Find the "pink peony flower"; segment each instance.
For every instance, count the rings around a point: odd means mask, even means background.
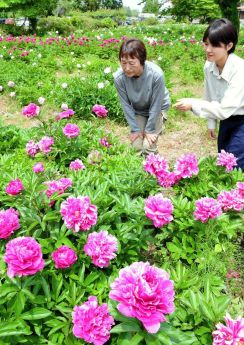
[[[92,233],[88,235],[87,243],[85,244],[84,249],[85,253],[89,256],[90,256],[94,265],[102,268],[104,267],[108,267],[110,263],[110,260],[114,259],[116,256],[115,252],[117,252],[118,248],[118,243],[116,237],[115,237],[111,235],[106,231],[100,231],[99,233],[95,232]]]
[[[96,116],[97,114],[97,117],[103,118],[107,116],[108,111],[105,106],[96,104],[96,105],[93,106],[92,110],[93,114],[94,112]]]
[[[8,242],[6,246],[6,251],[4,256],[4,260],[8,265],[7,275],[11,278],[17,275],[18,277],[32,275],[39,271],[43,269],[45,263],[42,257],[42,253],[40,244],[32,237],[18,237]]]
[[[219,323],[216,326],[217,330],[216,330],[212,333],[213,337],[213,345],[243,345],[244,343],[244,318],[240,317],[239,317],[235,320],[232,319],[228,313],[225,317],[225,319],[226,325]]]
[[[64,118],[68,118],[75,114],[75,112],[71,109],[68,109],[64,110],[65,111],[59,113],[59,114],[56,118],[57,122],[58,121]]]
[[[77,159],[73,161],[72,161],[69,166],[70,170],[81,170],[85,169],[85,167],[82,161],[83,160]]]
[[[26,148],[26,152],[29,156],[34,157],[35,157],[35,156],[39,151],[39,145],[37,144],[32,140],[31,140],[27,143]]]
[[[152,153],[148,155],[145,162],[144,163],[144,170],[151,174],[152,175],[157,175],[158,172],[164,171],[168,171],[169,167],[167,160],[159,155],[156,155]]]
[[[101,138],[99,141],[101,145],[107,148],[108,148],[112,145],[110,144],[109,144],[107,135],[106,137]]]
[[[68,178],[60,178],[62,179],[44,182],[44,184],[48,186],[48,188],[46,192],[47,197],[50,199],[54,193],[58,193],[58,195],[60,195],[64,193],[66,189],[70,188],[72,185],[72,180]]]
[[[223,191],[218,195],[217,199],[221,207],[224,211],[228,211],[228,210],[232,209],[236,211],[241,211],[244,207],[244,199],[242,199],[237,189],[233,189],[235,190],[227,191]]]
[[[103,157],[101,153],[100,152],[96,150],[92,150],[88,155],[88,163],[92,165],[99,163],[100,163]]]
[[[145,205],[144,210],[147,217],[152,220],[155,227],[161,227],[169,223],[173,218],[172,214],[173,210],[173,206],[171,202],[168,198],[164,198],[161,194],[160,194],[153,196],[149,196],[149,198],[145,201]]]
[[[180,177],[175,174],[175,172],[173,172],[161,170],[162,171],[158,171],[156,175],[159,185],[165,188],[167,188],[171,187],[179,181]]]
[[[193,175],[197,175],[199,171],[198,166],[198,161],[195,155],[196,154],[184,154],[186,155],[182,155],[179,159],[178,158],[175,164],[175,168],[174,170],[175,174],[181,178],[188,178],[192,176]]]
[[[66,110],[68,110],[68,105],[66,103],[62,103],[61,108],[61,109],[65,111]]]
[[[72,229],[76,232],[85,230],[89,230],[92,226],[96,224],[97,220],[97,207],[91,204],[89,197],[85,196],[86,197],[81,197],[75,198],[70,196],[66,201],[62,202],[60,212],[67,228]]]
[[[242,199],[244,199],[244,182],[237,182],[236,187],[237,185],[237,189]]]
[[[63,132],[65,136],[69,138],[73,138],[77,137],[80,133],[80,129],[79,128],[76,124],[69,123],[63,128]]]
[[[44,167],[42,162],[39,162],[35,164],[32,169],[33,169],[33,172],[36,173],[36,174],[44,171]]]
[[[40,107],[38,106],[34,103],[30,103],[29,105],[24,107],[22,111],[22,114],[28,118],[32,118],[38,116],[38,115],[40,111]]]
[[[24,187],[20,179],[16,179],[11,181],[10,182],[7,186],[5,190],[7,194],[12,195],[18,195],[23,189],[24,191]]]
[[[40,140],[38,144],[40,151],[44,153],[45,154],[46,154],[50,153],[52,148],[51,147],[54,143],[54,139],[51,137],[46,136],[44,137]]]
[[[108,309],[108,305],[104,303],[99,307],[96,296],[89,296],[88,301],[79,306],[75,306],[72,314],[73,328],[73,333],[76,337],[84,340],[89,343],[96,345],[103,345],[109,340],[110,336],[110,329],[114,323],[114,319],[109,313]]]
[[[194,216],[195,220],[199,220],[203,223],[205,223],[208,219],[213,218],[215,218],[221,215],[222,213],[221,207],[219,203],[215,199],[206,197],[205,197],[198,199],[195,203],[196,209],[195,207]]]
[[[14,231],[20,228],[19,219],[19,215],[18,211],[14,210],[13,208],[9,208],[9,209],[0,211],[0,237],[1,239],[5,239],[9,237]]]
[[[160,327],[160,323],[165,321],[165,314],[170,314],[174,312],[174,289],[173,282],[170,280],[167,272],[154,266],[152,266],[147,262],[136,262],[131,265],[120,270],[119,275],[111,285],[111,289],[109,296],[111,299],[119,302],[117,308],[119,312],[128,317],[134,317],[141,321],[146,329],[149,333],[156,333]]]
[[[58,248],[58,249],[53,252],[51,256],[55,264],[55,267],[58,269],[62,269],[67,268],[74,264],[77,260],[77,256],[74,250],[69,247],[65,245]]]
[[[237,165],[237,158],[231,153],[226,152],[225,150],[221,150],[221,153],[218,153],[217,163],[216,164],[220,166],[224,166],[226,169],[226,171],[232,171],[235,165],[236,167]]]

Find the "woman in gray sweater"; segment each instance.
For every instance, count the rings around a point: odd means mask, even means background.
[[[145,60],[147,53],[144,43],[137,39],[129,39],[122,43],[119,54],[119,59],[121,67],[114,75],[114,82],[124,113],[126,119],[131,130],[129,138],[133,147],[142,154],[157,153],[157,144],[158,136],[162,131],[163,116],[165,116],[170,104],[169,94],[165,85],[163,72],[160,67],[153,63]]]

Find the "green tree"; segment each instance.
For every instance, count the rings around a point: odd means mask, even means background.
[[[177,20],[180,21],[187,19],[191,21],[194,19],[200,19],[201,22],[208,22],[213,19],[215,19],[220,16],[219,4],[216,4],[216,0],[172,0],[172,3],[173,7],[171,10],[171,14],[176,17]]]
[[[197,0],[196,4],[194,7],[192,14],[193,18],[199,18],[202,23],[209,22],[214,19],[219,18],[221,15],[220,9],[218,5],[212,0]]]
[[[123,7],[123,3],[122,0],[101,0],[100,6],[101,8],[112,9],[118,9]]]
[[[76,0],[77,8],[84,12],[93,11],[97,11],[100,7],[100,0]]]
[[[238,0],[216,0],[217,3],[220,7],[222,15],[222,17],[224,17],[228,19],[234,24],[238,31],[239,31],[240,26],[240,22],[238,10],[237,8],[240,3],[240,1]]]
[[[35,31],[37,22],[39,17],[45,17],[51,15],[52,15],[53,10],[56,8],[58,0],[48,0],[50,1],[44,0],[4,0],[6,5],[7,5],[8,11],[16,14],[17,13],[29,19],[32,31]]]
[[[158,14],[159,10],[159,9],[161,5],[158,0],[146,0],[145,3],[144,7],[143,8],[143,12],[147,13],[151,13]]]
[[[181,21],[185,19],[187,19],[191,21],[193,20],[193,13],[195,5],[195,1],[193,0],[172,0],[172,4],[173,6],[170,12],[171,12],[172,15],[175,16],[177,21]]]

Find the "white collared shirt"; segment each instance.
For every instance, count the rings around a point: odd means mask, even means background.
[[[236,55],[232,53],[228,57],[221,75],[215,63],[213,62],[206,61],[204,68],[205,80],[205,91],[204,100],[198,99],[191,99],[192,103],[192,110],[195,115],[208,119],[208,129],[215,129],[216,125],[216,120],[224,120],[233,115],[244,115],[244,60]]]

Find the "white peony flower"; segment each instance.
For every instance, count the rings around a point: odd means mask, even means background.
[[[45,101],[45,98],[43,97],[39,97],[38,99],[38,103],[41,105],[43,105]]]
[[[67,83],[62,83],[62,85],[61,85],[63,89],[65,89],[69,86],[68,85]]]
[[[10,87],[15,87],[15,83],[12,81],[8,81],[7,85]]]
[[[104,73],[107,74],[111,73],[111,68],[109,67],[107,67],[104,69]]]
[[[12,92],[8,95],[11,97],[15,97],[16,96],[16,92]]]
[[[61,108],[61,109],[65,111],[66,110],[68,109],[68,105],[66,103],[62,103]]]
[[[98,89],[103,89],[105,86],[106,85],[102,82],[101,82],[97,84]]]

